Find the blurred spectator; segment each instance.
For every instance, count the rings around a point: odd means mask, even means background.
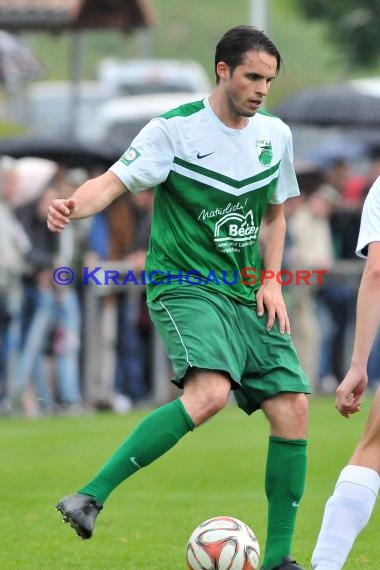
[[[339,273],[336,263],[334,269],[330,274],[325,286],[317,292],[320,321],[324,336],[320,358],[319,375],[320,390],[327,392],[334,392],[339,378],[343,377],[346,367],[346,360],[352,338],[355,307],[356,283],[350,281],[345,273]],[[360,222],[360,208],[345,200],[345,192],[350,183],[357,179],[349,161],[343,158],[333,158],[326,166],[324,173],[326,181],[339,193],[340,199],[336,204],[329,218],[333,242],[335,261],[352,260],[356,264],[355,251],[356,243]]]
[[[146,306],[145,289],[134,294],[127,292],[118,297],[119,302],[116,356],[115,379],[114,383],[115,391],[114,410],[120,412],[128,410],[128,398],[134,406],[147,398],[150,388],[151,371],[148,366],[151,361],[149,355],[151,348],[152,327],[147,307]],[[136,195],[131,194],[131,204],[134,217],[134,229],[133,238],[126,261],[129,266],[137,276],[144,270],[149,240],[152,209],[154,196],[152,190],[146,190]]]
[[[125,258],[129,250],[134,229],[132,212],[129,201],[129,195],[125,194],[114,202],[104,211],[92,217],[87,239],[87,251],[85,265],[91,268],[101,265],[101,261],[119,261]],[[99,308],[102,344],[101,349],[101,357],[99,361],[98,378],[93,380],[98,384],[95,405],[101,409],[111,407],[114,397],[114,386],[115,352],[118,305],[117,301],[118,295],[111,294],[104,297],[97,297]]]
[[[324,174],[325,182],[329,184],[335,188],[341,195],[343,197],[345,189],[348,183],[353,179],[354,175],[350,162],[344,157],[335,156],[326,162],[324,166]]]
[[[292,246],[288,254],[288,262],[293,272],[300,269],[310,271],[323,269],[328,270],[332,268],[334,258],[333,245],[329,219],[333,210],[339,199],[339,194],[332,186],[324,184],[303,199],[288,220],[288,227]],[[310,277],[309,284],[300,281],[292,298],[292,336],[302,364],[314,388],[318,387],[318,376],[319,354],[325,350],[319,325],[317,308],[319,287],[314,276]]]
[[[111,297],[108,302],[116,303],[116,328],[114,370],[111,401],[113,409],[119,413],[126,413],[134,405],[146,399],[150,388],[150,371],[147,366],[151,359],[147,358],[151,336],[151,323],[145,302],[145,291],[134,288]],[[144,267],[149,238],[151,211],[153,203],[153,192],[148,190],[136,196],[132,195],[122,196],[102,213],[95,216],[89,235],[89,248],[96,257],[89,258],[93,265],[100,259],[125,262],[126,267],[135,272],[137,279]],[[109,367],[106,374],[109,376]]]
[[[17,373],[13,380],[12,393],[13,403],[29,415],[35,415],[42,411],[49,414],[54,411],[57,404],[65,410],[74,412],[83,410],[79,381],[80,308],[74,286],[56,286],[52,278],[56,260],[62,265],[70,267],[73,259],[74,245],[73,228],[68,228],[68,235],[63,239],[52,237],[45,224],[47,206],[54,197],[70,195],[73,189],[61,184],[58,176],[59,170],[56,164],[42,159],[25,159],[17,160],[16,172],[19,195],[24,195],[25,186],[34,186],[33,194],[37,197],[16,209],[16,213],[22,224],[31,242],[32,246],[27,258],[27,266],[24,273],[23,302],[21,316],[20,354]],[[49,352],[53,357],[53,377],[56,382],[53,388],[49,381],[46,364],[46,356]]]
[[[10,412],[10,407],[8,385],[9,379],[14,370],[14,364],[16,360],[12,339],[14,338],[18,325],[18,314],[21,296],[21,276],[23,269],[24,257],[30,249],[31,245],[27,236],[15,215],[11,206],[13,196],[15,189],[13,168],[14,161],[4,156],[0,165],[0,414]]]
[[[367,175],[363,175],[363,174],[351,177],[347,182],[343,190],[343,196],[345,204],[350,207],[361,210],[365,198],[370,188],[380,174],[380,147],[374,146],[370,151],[368,155],[369,163]]]

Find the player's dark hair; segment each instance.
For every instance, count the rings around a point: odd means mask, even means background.
[[[215,67],[216,83],[220,81],[217,73],[217,64],[222,61],[226,63],[232,73],[238,65],[243,63],[246,52],[251,50],[262,51],[275,57],[277,61],[277,73],[280,71],[282,60],[281,56],[277,48],[271,40],[267,37],[265,33],[253,26],[247,25],[239,25],[227,31],[222,37],[216,46],[215,57]]]

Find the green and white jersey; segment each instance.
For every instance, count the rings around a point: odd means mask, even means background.
[[[214,289],[246,304],[255,304],[254,292],[259,286],[259,272],[262,266],[258,242],[261,221],[268,204],[281,204],[288,198],[299,194],[293,163],[292,139],[290,129],[280,119],[262,112],[255,113],[244,129],[233,129],[224,125],[213,112],[207,99],[183,105],[151,121],[139,134],[125,153],[111,168],[129,190],[135,193],[155,186],[155,195],[150,243],[146,265],[146,275],[148,302],[171,289],[186,286],[200,286]],[[256,268],[257,283],[243,284],[245,267]]]
[[[366,258],[368,254],[368,248],[369,244],[376,241],[380,241],[380,175],[375,181],[371,187],[364,202],[361,218],[360,229],[356,249],[356,253],[359,257]]]

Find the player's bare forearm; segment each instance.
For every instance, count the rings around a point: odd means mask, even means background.
[[[87,181],[72,194],[71,198],[75,204],[74,208],[70,215],[72,219],[86,218],[103,210],[114,200],[126,190],[118,177],[109,171],[96,178]]]
[[[123,193],[126,189],[116,175],[109,171],[96,178],[87,181],[77,189],[69,199],[56,199],[51,202],[48,208],[47,221],[48,228],[53,232],[57,233],[63,230],[65,226],[69,223],[70,219],[79,219],[88,217],[103,210],[114,200]]]
[[[264,247],[264,264],[268,277],[263,283],[258,292],[256,297],[257,305],[257,312],[260,317],[264,312],[264,307],[268,313],[267,328],[270,330],[273,326],[275,319],[278,319],[280,333],[290,333],[290,325],[280,285],[276,277],[281,269],[286,228],[286,224],[282,205],[270,205],[267,211],[266,218],[265,238]]]
[[[264,262],[265,270],[272,271],[276,274],[281,270],[286,229],[286,222],[282,205],[269,205],[265,217],[265,231],[264,254]]]
[[[367,371],[368,358],[380,324],[380,242],[374,242],[369,245],[368,257],[361,281],[358,294],[354,345],[351,362],[351,366],[345,377],[336,390],[336,407],[341,414],[347,418],[360,410],[361,397],[365,390],[368,382]]]
[[[357,366],[367,366],[368,358],[380,324],[380,242],[374,242],[369,245],[368,257],[361,281],[359,289],[357,301],[356,320],[354,347],[352,357],[352,363]]]

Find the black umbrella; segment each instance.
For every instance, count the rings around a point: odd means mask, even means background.
[[[48,159],[67,166],[71,168],[75,168],[79,167],[86,168],[100,167],[105,169],[112,165],[121,155],[125,149],[115,148],[112,144],[104,143],[93,143],[81,141],[70,137],[61,138],[45,137],[22,136],[5,139],[0,139],[0,155],[16,158],[29,157],[38,157]]]
[[[360,84],[353,81],[348,81],[340,84],[308,89],[298,92],[286,99],[270,111],[288,123],[322,126],[342,126],[352,128],[361,127],[380,128],[380,91],[371,93]]]

